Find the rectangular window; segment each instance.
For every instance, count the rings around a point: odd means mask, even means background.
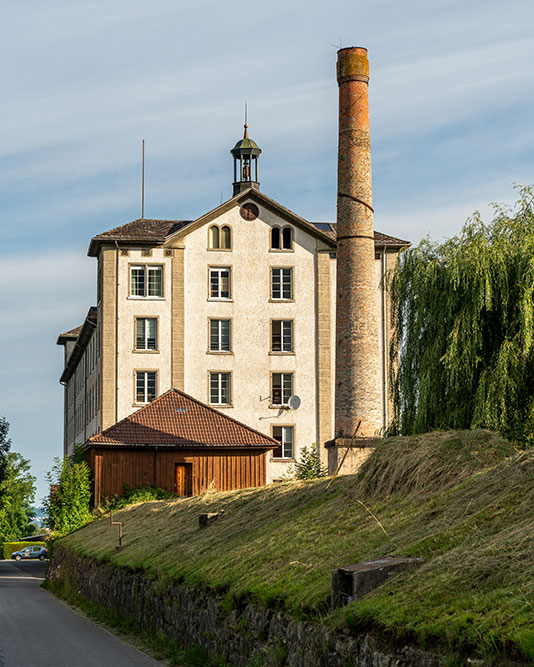
[[[210,403],[216,405],[231,405],[231,377],[230,373],[212,372],[210,375]]]
[[[280,446],[273,450],[273,458],[294,458],[294,426],[273,426],[272,437],[280,443]]]
[[[230,267],[211,267],[209,270],[209,296],[213,299],[230,299]]]
[[[289,399],[293,392],[293,373],[272,373],[272,389],[271,394],[272,405],[287,405]]]
[[[271,352],[293,352],[293,320],[273,320],[271,328]]]
[[[130,267],[130,296],[145,297],[163,297],[163,267],[154,265],[137,265]]]
[[[271,268],[271,298],[274,300],[289,300],[293,298],[293,282],[292,278],[293,272],[293,268]]]
[[[210,319],[209,344],[209,351],[230,351],[231,349],[230,331],[231,327],[231,321],[228,319]]]
[[[157,373],[154,371],[135,371],[136,387],[136,403],[148,403],[156,398],[156,381]]]
[[[157,318],[136,318],[136,339],[135,350],[157,350]]]

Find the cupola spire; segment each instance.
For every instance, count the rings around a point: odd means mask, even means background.
[[[237,142],[231,151],[234,161],[234,170],[233,197],[247,189],[251,188],[259,189],[257,162],[258,158],[261,153],[261,148],[248,136],[247,107],[245,104],[245,113],[244,134],[242,139]]]

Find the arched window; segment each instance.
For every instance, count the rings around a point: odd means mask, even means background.
[[[281,249],[281,232],[280,228],[274,226],[271,230],[271,249]]]
[[[230,227],[225,225],[221,229],[221,242],[220,247],[223,249],[231,249],[231,231]]]
[[[292,233],[293,231],[291,227],[284,227],[282,231],[282,248],[288,250],[292,249],[293,241],[292,237],[293,235]]]
[[[232,246],[232,234],[230,226],[226,225],[220,228],[216,225],[212,225],[208,231],[208,248],[215,250],[231,250]]]
[[[211,249],[218,249],[220,246],[220,238],[219,229],[215,224],[209,228],[208,235],[208,247]]]

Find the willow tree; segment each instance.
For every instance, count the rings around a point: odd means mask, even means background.
[[[513,437],[534,439],[534,188],[519,186],[520,199],[512,209],[494,204],[494,216],[490,224],[484,224],[478,213],[468,220],[460,234],[440,244],[425,239],[417,246],[400,254],[398,269],[390,279],[394,336],[390,350],[394,404],[393,430],[404,434],[419,433],[440,428],[488,428]]]

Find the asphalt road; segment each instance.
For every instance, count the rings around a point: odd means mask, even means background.
[[[155,667],[161,664],[74,611],[40,587],[48,564],[37,561],[0,561],[0,667]]]

